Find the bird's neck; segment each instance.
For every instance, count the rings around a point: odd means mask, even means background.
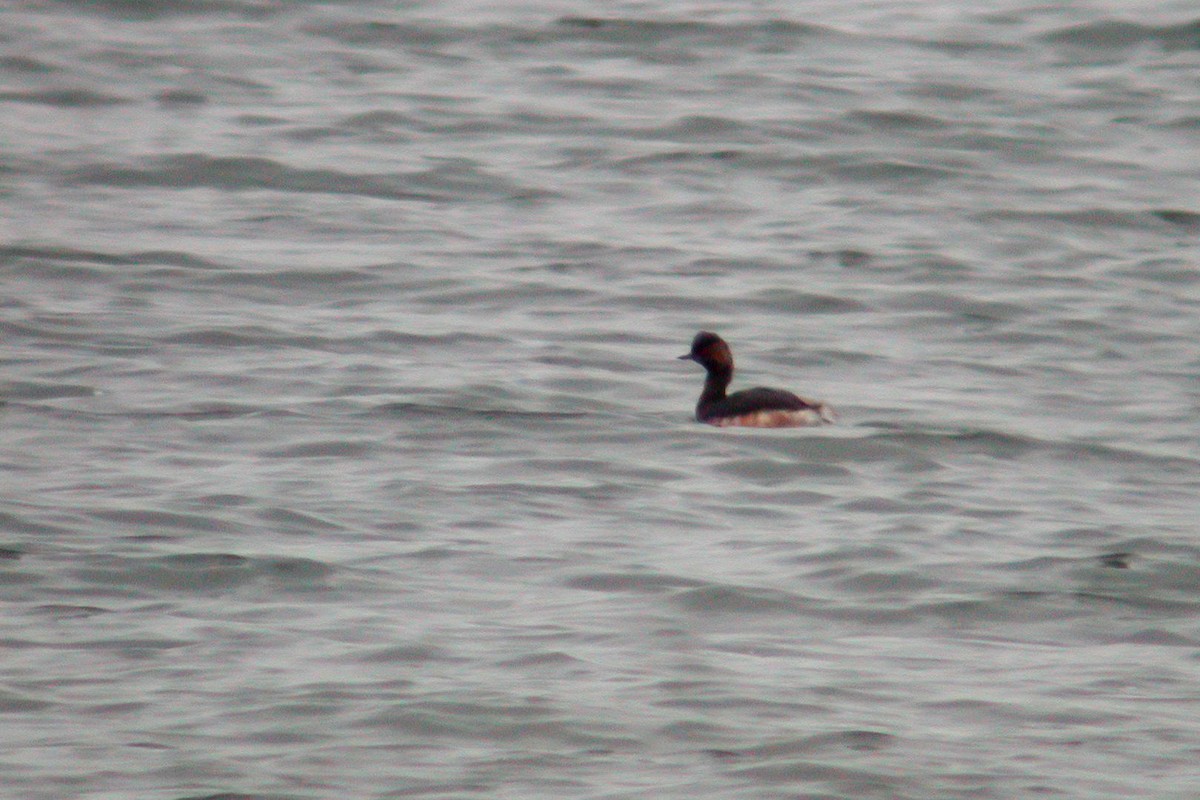
[[[709,367],[700,400],[701,403],[708,403],[723,400],[726,396],[726,390],[731,381],[733,371],[731,367],[718,367]]]

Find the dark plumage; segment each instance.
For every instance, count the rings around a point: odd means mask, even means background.
[[[694,338],[690,352],[678,358],[695,361],[703,366],[707,372],[704,388],[696,408],[696,420],[718,426],[786,427],[812,425],[833,422],[834,414],[826,404],[800,397],[785,390],[759,387],[726,394],[734,369],[732,353],[727,343],[716,334],[702,330]]]

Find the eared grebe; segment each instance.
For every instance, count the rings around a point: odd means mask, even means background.
[[[834,412],[824,403],[803,398],[784,390],[759,387],[726,394],[734,369],[732,353],[727,343],[716,334],[708,331],[702,331],[696,334],[689,353],[678,358],[695,361],[706,369],[707,375],[702,393],[696,408],[696,417],[698,421],[718,426],[791,427],[830,423],[834,421]]]

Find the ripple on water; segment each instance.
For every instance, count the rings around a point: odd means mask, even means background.
[[[431,170],[387,175],[377,174],[353,174],[331,169],[307,169],[292,167],[273,159],[245,157],[213,157],[199,152],[149,159],[145,166],[104,163],[73,168],[64,174],[64,181],[76,185],[132,188],[137,187],[156,187],[172,189],[215,188],[228,191],[269,190],[290,193],[313,193],[351,195],[372,198],[429,202],[444,202],[458,198],[476,200],[489,196],[496,198],[534,195],[533,189],[520,186],[501,177],[466,165],[439,167]]]
[[[1080,48],[1097,48],[1109,50],[1119,50],[1131,48],[1147,42],[1158,44],[1168,50],[1191,49],[1195,47],[1197,35],[1197,23],[1193,20],[1167,25],[1156,26],[1116,19],[1107,18],[1086,23],[1058,28],[1043,34],[1041,38],[1049,43]]]
[[[96,556],[71,571],[74,578],[104,595],[114,594],[131,597],[170,595],[177,593],[220,594],[260,584],[271,591],[303,591],[323,588],[335,571],[332,565],[316,560],[292,557],[248,557],[230,553],[182,553],[173,555],[142,557]]]
[[[674,601],[688,611],[705,615],[746,614],[773,614],[803,611],[810,607],[812,601],[805,597],[782,590],[760,587],[708,583],[701,586],[683,590],[673,597]]]

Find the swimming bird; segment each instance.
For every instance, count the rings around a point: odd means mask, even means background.
[[[731,381],[734,369],[733,357],[729,345],[717,334],[707,331],[699,331],[694,338],[689,352],[678,359],[695,361],[706,369],[707,375],[695,413],[697,421],[717,426],[776,427],[794,427],[832,423],[835,418],[833,410],[825,403],[800,397],[786,390],[758,387],[727,394],[726,390]]]

